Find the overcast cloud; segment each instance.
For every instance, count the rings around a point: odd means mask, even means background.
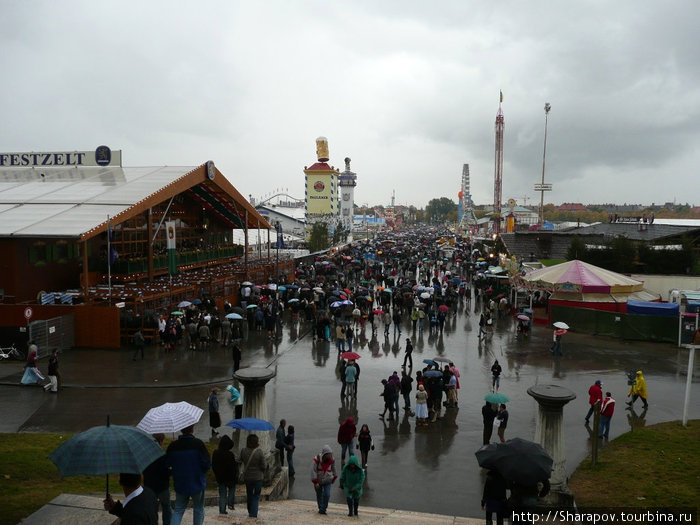
[[[332,165],[343,169],[343,157],[350,157],[358,179],[355,203],[388,204],[395,189],[397,203],[423,207],[430,199],[446,196],[457,201],[463,163],[470,164],[472,197],[477,204],[493,203],[494,125],[501,89],[505,119],[503,199],[515,198],[519,204],[540,202],[532,186],[541,180],[545,102],[551,103],[547,141],[546,181],[554,185],[545,202],[700,203],[697,169],[700,163],[699,3],[695,0],[668,2],[608,1],[308,1],[90,1],[16,0],[0,2],[1,151],[91,150],[101,143],[123,151],[124,166],[199,165],[210,158],[243,195],[258,197],[282,187],[303,199],[305,167],[315,162],[315,138],[328,137]]]

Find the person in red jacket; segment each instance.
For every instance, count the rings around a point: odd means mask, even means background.
[[[600,418],[599,433],[598,438],[602,437],[609,438],[609,434],[610,422],[614,412],[615,404],[615,400],[611,396],[610,392],[605,392],[605,398],[602,403]]]
[[[589,403],[590,407],[588,412],[585,418],[585,422],[588,423],[591,415],[593,414],[595,404],[598,402],[602,403],[603,399],[602,390],[602,383],[600,380],[596,380],[595,384],[590,387],[588,392],[589,396]]]
[[[352,417],[348,417],[340,426],[338,432],[338,443],[342,446],[341,457],[341,465],[345,464],[346,451],[350,455],[354,455],[354,439],[356,435],[356,426]]]

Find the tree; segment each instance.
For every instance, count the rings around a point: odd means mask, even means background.
[[[309,251],[312,253],[326,249],[330,246],[327,223],[318,222],[313,224],[310,234],[308,243]]]
[[[455,216],[456,218],[457,205],[450,199],[446,197],[442,197],[439,199],[431,199],[427,205],[425,211],[426,219],[431,222],[442,222],[447,220],[451,212],[455,212]]]
[[[333,239],[333,244],[337,244],[341,242],[346,242],[349,232],[349,231],[345,229],[344,225],[340,222],[334,230]]]
[[[584,241],[579,235],[575,235],[572,240],[567,251],[567,260],[579,260],[586,261],[586,246]]]

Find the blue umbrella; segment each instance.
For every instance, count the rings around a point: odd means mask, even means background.
[[[297,298],[293,298],[288,300],[288,303],[294,303],[299,302],[299,299]]]
[[[241,320],[244,318],[239,314],[235,313],[231,313],[226,315],[226,318],[230,320]]]
[[[202,301],[201,300],[197,298],[192,301],[192,304],[198,305],[202,303]]]
[[[286,286],[280,285],[282,286],[278,286],[278,291],[285,291],[287,290]]]
[[[336,308],[341,306],[344,304],[340,301],[336,301],[330,304],[331,309],[332,308]]]
[[[429,370],[425,372],[422,375],[427,378],[438,377],[442,377],[443,373],[438,370]]]
[[[344,305],[352,306],[354,303],[351,301],[349,300],[348,300],[341,301],[341,304]]]
[[[427,364],[431,366],[438,366],[436,362],[432,359],[423,359],[423,363]]]
[[[256,418],[243,418],[239,419],[235,419],[225,424],[230,427],[248,431],[270,431],[275,429],[274,425],[273,425],[268,421]]]

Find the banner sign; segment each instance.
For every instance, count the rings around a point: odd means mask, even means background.
[[[307,213],[310,215],[323,215],[335,213],[335,203],[332,201],[335,195],[334,188],[334,183],[333,176],[329,174],[327,175],[315,175],[307,177],[306,197],[307,201]]]
[[[94,151],[50,152],[32,152],[0,153],[0,168],[54,167],[89,167],[112,166],[121,166],[121,150],[112,151],[108,146],[100,146]]]
[[[166,221],[165,224],[166,228],[167,242],[167,249],[176,249],[176,238],[175,221]]]

